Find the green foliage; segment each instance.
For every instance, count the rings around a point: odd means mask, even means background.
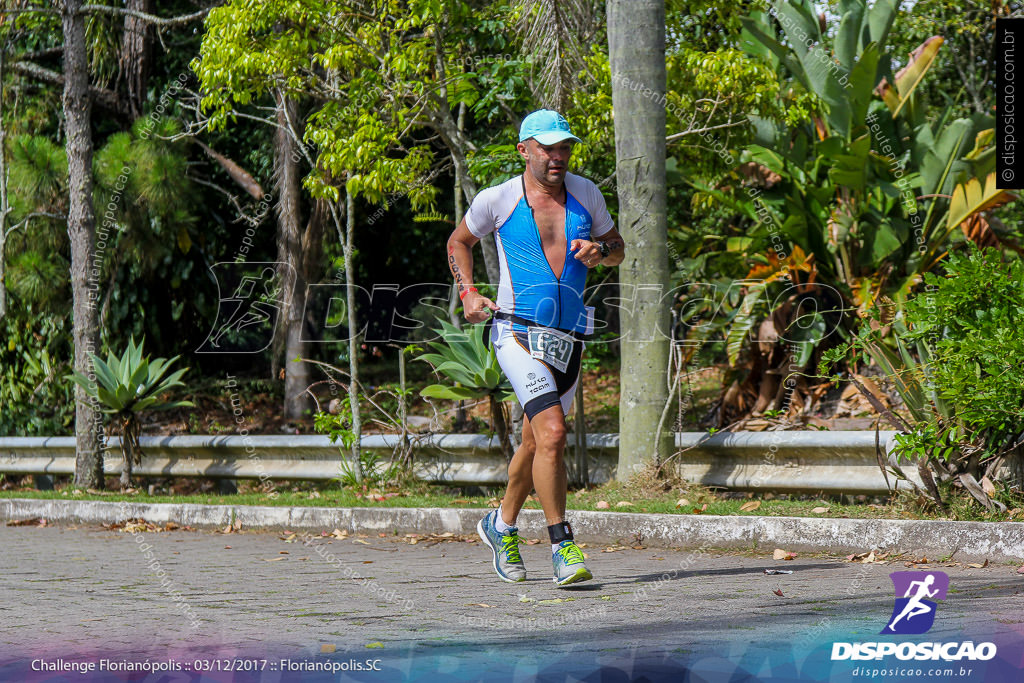
[[[315,160],[304,184],[313,197],[338,201],[342,181],[349,191],[379,205],[391,193],[402,193],[417,209],[431,205],[436,191],[428,174],[434,156],[428,144],[407,147],[406,135],[420,116],[424,103],[435,103],[426,91],[434,80],[434,43],[429,28],[445,15],[440,3],[418,1],[411,3],[386,2],[384,7],[364,14],[356,7],[318,0],[256,2],[238,0],[210,11],[200,57],[191,63],[203,88],[202,106],[210,115],[211,129],[224,128],[233,119],[235,107],[252,104],[268,97],[316,97],[320,104],[302,121],[291,122],[296,130],[303,129],[304,141],[315,148],[310,154]],[[381,70],[381,53],[385,53],[388,69]]]
[[[159,358],[152,360],[143,354],[144,339],[137,346],[132,338],[120,358],[109,352],[106,361],[94,354],[90,355],[96,377],[96,382],[76,371],[67,377],[83,388],[89,397],[98,400],[103,407],[100,411],[109,414],[132,414],[144,411],[159,411],[192,406],[191,401],[162,401],[161,396],[170,390],[185,385],[180,380],[189,368],[179,369],[164,377],[179,356],[169,359]]]
[[[807,96],[796,100],[811,104],[802,120],[779,123],[754,117],[755,136],[738,158],[743,163],[716,185],[692,182],[700,191],[694,198],[694,211],[725,207],[731,209],[730,228],[707,242],[705,267],[722,272],[737,267],[736,255],[750,269],[745,273],[732,271],[736,277],[764,282],[749,285],[744,300],[728,321],[729,363],[739,368],[741,359],[764,352],[755,342],[802,342],[794,361],[801,367],[821,352],[820,345],[833,329],[847,339],[857,327],[855,311],[865,312],[881,300],[904,301],[954,245],[954,232],[966,218],[1010,200],[1009,193],[995,190],[992,161],[991,116],[928,119],[918,88],[926,80],[942,41],[933,41],[905,69],[893,74],[894,55],[887,46],[897,14],[895,0],[853,0],[839,4],[837,27],[823,26],[811,0],[787,0],[774,4],[771,15],[755,12],[744,20],[744,50],[790,79],[781,88]],[[817,302],[817,312],[808,314],[799,301],[810,296]],[[778,296],[788,282],[797,284],[799,296]]]
[[[71,385],[59,380],[67,370],[71,355],[70,340],[62,319],[53,315],[37,313],[30,308],[22,311],[10,311],[0,323],[0,372],[0,434],[15,436],[67,435],[71,433],[74,415],[74,399]]]
[[[351,451],[356,436],[351,428],[351,418],[350,397],[347,395],[340,399],[338,414],[334,414],[323,412],[317,412],[314,417],[314,428],[319,433],[327,435],[332,443],[341,442],[341,449],[343,453]]]
[[[1020,325],[1024,317],[1024,262],[1017,258],[1004,262],[998,250],[973,250],[967,255],[952,255],[946,265],[946,277],[927,274],[925,290],[907,304],[905,310],[908,340],[925,343],[931,350],[927,384],[954,409],[957,416],[971,433],[985,435],[986,447],[994,453],[1024,428],[1024,328]]]
[[[177,360],[179,356],[169,359],[159,358],[152,360],[143,353],[144,340],[137,345],[132,338],[120,358],[110,352],[105,363],[98,355],[90,354],[96,380],[75,371],[66,377],[83,388],[88,398],[101,406],[100,412],[116,416],[120,438],[120,445],[124,461],[121,479],[122,487],[130,487],[132,466],[141,462],[142,451],[138,440],[140,429],[139,414],[144,411],[160,411],[195,405],[190,400],[164,401],[162,395],[185,384],[179,380],[189,368],[180,369],[168,374],[169,369]]]
[[[402,482],[404,473],[400,463],[393,461],[385,463],[379,455],[372,451],[360,452],[359,474],[347,458],[343,457],[339,464],[339,476],[334,478],[333,481],[338,481],[341,486],[371,488],[392,486]]]
[[[899,430],[896,453],[901,462],[916,463],[934,500],[943,505],[939,487],[926,476],[925,464],[930,466],[941,483],[956,477],[978,501],[991,509],[998,506],[977,483],[984,476],[994,480],[998,469],[1024,429],[1024,371],[1018,359],[1024,350],[1024,336],[1018,323],[1024,313],[1024,293],[1020,285],[1024,276],[1024,262],[1017,258],[1004,262],[998,250],[981,251],[973,247],[967,255],[953,254],[945,264],[946,276],[925,275],[926,287],[892,315],[875,315],[865,320],[849,345],[831,350],[819,365],[819,375],[827,375],[829,365],[846,361],[846,355],[852,348],[881,369],[903,400],[909,421],[883,408],[882,413]],[[894,331],[891,340],[883,337],[884,316]],[[869,391],[857,384],[869,401]]]
[[[378,454],[372,451],[360,451],[358,464],[353,462],[350,457],[355,440],[355,434],[351,428],[352,420],[350,398],[346,395],[338,401],[336,414],[317,412],[314,417],[315,430],[319,433],[327,435],[332,443],[340,443],[339,477],[332,478],[344,487],[383,487],[402,482],[405,472],[400,461],[392,460],[385,464]]]
[[[427,399],[472,400],[493,396],[503,401],[515,399],[511,385],[502,373],[494,351],[484,339],[485,324],[469,325],[466,330],[460,330],[444,320],[438,320],[442,328],[434,331],[442,338],[443,342],[428,342],[436,352],[423,354],[416,359],[429,363],[436,371],[449,379],[452,384],[433,384],[420,391],[420,395]]]

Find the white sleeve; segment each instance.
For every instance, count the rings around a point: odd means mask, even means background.
[[[496,229],[496,219],[492,209],[494,205],[493,196],[497,188],[487,188],[476,195],[464,217],[468,228],[472,234],[478,238],[482,238]]]
[[[591,234],[592,238],[600,237],[607,233],[614,228],[614,222],[607,208],[606,202],[604,197],[597,185],[591,182],[587,182],[588,205],[586,208],[591,213],[592,221]]]

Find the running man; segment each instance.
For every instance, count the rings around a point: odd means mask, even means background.
[[[593,331],[593,309],[584,306],[583,295],[588,270],[600,264],[617,267],[624,259],[624,243],[613,224],[600,189],[590,181],[567,172],[573,144],[577,141],[564,117],[548,109],[530,113],[521,125],[517,148],[527,167],[522,175],[479,193],[448,241],[449,264],[469,323],[484,322],[493,310],[495,321],[490,336],[499,362],[525,411],[522,442],[508,466],[508,487],[499,508],[485,516],[478,525],[478,533],[493,552],[494,570],[506,582],[524,581],[526,572],[518,547],[517,515],[534,487],[543,507],[551,543],[555,585],[563,586],[592,578],[565,518],[567,479],[563,456],[566,440],[565,416],[571,405],[580,370],[583,339]],[[495,234],[500,268],[497,303],[483,296],[472,286],[473,246],[491,231]]]
[[[938,593],[940,589],[928,590],[935,583],[935,576],[929,573],[924,580],[911,582],[908,587],[903,598],[910,598],[902,611],[888,626],[888,631],[894,631],[895,624],[905,617],[908,622],[913,617],[931,612],[933,608],[921,601],[926,597],[931,598]],[[916,588],[916,592],[912,597],[911,594]]]

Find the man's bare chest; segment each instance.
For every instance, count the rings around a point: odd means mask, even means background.
[[[532,207],[533,216],[542,244],[546,247],[565,245],[565,231],[566,207],[556,201],[550,200],[546,202],[537,202]]]

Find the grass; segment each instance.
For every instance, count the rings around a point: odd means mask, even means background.
[[[944,511],[927,498],[904,491],[888,500],[863,496],[805,496],[765,493],[720,492],[671,476],[659,475],[651,466],[624,482],[614,482],[569,492],[567,502],[569,510],[700,515],[882,519],[915,519],[985,521],[1024,520],[1018,493],[1002,492],[1009,511],[989,513],[966,494],[945,487],[942,498],[949,504]],[[156,480],[150,495],[144,488],[126,494],[115,490],[116,478],[107,478],[108,491],[100,492],[75,490],[68,477],[59,478],[53,491],[36,491],[29,476],[13,480],[0,475],[0,498],[73,499],[120,502],[305,507],[337,507],[496,508],[504,487],[472,487],[465,489],[438,486],[415,480],[387,487],[365,484],[359,489],[336,482],[277,482],[272,496],[255,481],[239,481],[237,494],[218,493],[216,484],[210,480],[192,479]],[[542,509],[538,499],[531,495],[524,505],[525,509]]]
[[[634,481],[626,483],[610,483],[594,488],[569,492],[568,507],[572,510],[597,510],[611,512],[657,513],[691,515],[777,516],[833,518],[945,519],[951,517],[916,509],[900,500],[886,505],[863,503],[848,504],[824,499],[798,499],[788,496],[741,494],[721,494],[696,486],[669,486],[667,490],[651,491],[650,482]],[[58,499],[98,500],[118,502],[230,505],[320,507],[375,507],[486,508],[496,506],[501,492],[488,490],[485,495],[463,493],[456,489],[444,489],[416,483],[403,490],[392,490],[388,499],[378,501],[372,497],[381,495],[377,489],[365,492],[332,484],[292,486],[281,486],[273,497],[262,491],[246,490],[247,484],[241,482],[239,494],[221,494],[212,492],[149,494],[143,491],[127,494],[113,491],[100,493],[75,491],[69,484],[48,492],[25,488],[0,491],[0,498]],[[970,518],[991,521],[1006,519],[1008,515],[985,515],[976,510]],[[525,509],[541,509],[539,501],[532,495],[525,505]],[[752,503],[759,503],[755,509],[749,509]]]

